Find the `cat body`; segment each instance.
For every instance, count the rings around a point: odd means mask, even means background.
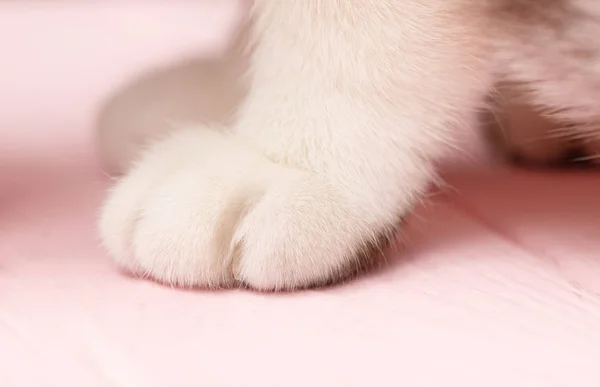
[[[600,3],[590,0],[431,0],[425,3],[417,0],[308,0],[296,1],[254,0],[239,39],[222,63],[213,64],[223,82],[209,82],[201,62],[186,79],[181,68],[169,76],[162,73],[116,97],[103,112],[99,129],[101,152],[108,167],[123,175],[109,194],[100,219],[100,232],[105,246],[120,265],[135,273],[178,286],[224,287],[241,284],[260,290],[294,289],[336,281],[367,266],[372,252],[390,238],[436,178],[434,162],[450,148],[460,128],[472,121],[492,100],[501,124],[510,123],[503,145],[526,143],[521,137],[544,137],[544,133],[568,124],[593,154],[600,112],[595,106],[600,99],[600,45],[594,43],[600,28]],[[179,76],[178,98],[161,103],[186,109],[150,110],[149,96],[162,96]],[[198,107],[188,102],[195,97],[209,99],[219,107],[211,117],[198,113]],[[520,121],[514,119],[515,112],[537,119],[540,124],[519,129]],[[540,153],[525,145],[516,151],[537,160]],[[555,153],[541,151],[545,162],[563,153],[563,140]],[[182,115],[166,123],[169,112]],[[166,125],[147,125],[156,118]],[[194,124],[177,124],[189,118]]]

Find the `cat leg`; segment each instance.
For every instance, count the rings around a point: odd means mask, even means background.
[[[434,176],[433,163],[453,138],[453,128],[470,120],[491,84],[487,45],[482,37],[490,29],[479,1],[430,0],[427,6],[416,0],[312,0],[296,1],[256,0],[251,13],[252,21],[251,87],[232,127],[226,131],[213,126],[183,129],[152,146],[110,192],[102,213],[100,229],[104,245],[121,266],[156,280],[181,286],[225,286],[241,283],[260,290],[294,289],[337,281],[367,264],[366,253],[389,235],[422,197]]]

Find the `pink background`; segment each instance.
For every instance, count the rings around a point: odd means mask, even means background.
[[[162,62],[201,52],[212,55],[221,50],[236,17],[234,1],[124,2],[106,1],[102,5],[90,2],[1,2],[0,12],[0,387],[78,386],[209,387],[228,386],[545,386],[600,386],[600,238],[598,197],[600,177],[587,173],[474,172],[449,178],[450,190],[436,196],[411,219],[401,239],[408,241],[408,247],[398,246],[389,255],[390,267],[347,285],[295,294],[263,295],[239,291],[210,293],[182,291],[131,278],[118,271],[99,247],[94,228],[96,211],[109,182],[96,165],[90,143],[94,113],[103,98],[125,80]]]

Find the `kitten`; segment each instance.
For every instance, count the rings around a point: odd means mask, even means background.
[[[216,63],[218,81],[211,81],[204,64],[148,79],[117,96],[104,112],[99,129],[101,155],[114,173],[125,173],[108,195],[100,220],[100,232],[106,248],[120,265],[135,273],[178,286],[222,287],[240,284],[259,290],[284,290],[319,285],[344,278],[368,263],[369,252],[393,233],[436,178],[434,162],[448,150],[461,127],[472,120],[497,93],[524,97],[499,122],[509,122],[505,144],[525,144],[524,138],[539,137],[552,126],[526,106],[540,107],[552,119],[592,139],[600,119],[600,47],[593,41],[600,31],[600,3],[592,0],[360,0],[308,0],[298,1],[254,0],[236,46],[221,64]],[[564,144],[551,144],[510,150],[546,163],[563,156]],[[520,128],[513,119],[524,114],[544,124]],[[219,108],[212,114],[201,106],[209,99]],[[173,99],[164,99],[164,90],[178,90]],[[169,113],[174,124],[170,126],[163,120]],[[176,126],[189,118],[198,123]],[[150,111],[158,103],[162,110]]]

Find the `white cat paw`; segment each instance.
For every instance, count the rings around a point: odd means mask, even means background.
[[[381,231],[368,224],[360,211],[352,206],[336,188],[315,174],[285,167],[274,163],[234,139],[217,132],[197,130],[181,132],[151,148],[135,167],[111,191],[102,212],[99,226],[102,241],[118,264],[130,271],[166,283],[179,286],[225,287],[240,283],[261,290],[281,290],[299,288],[335,281],[365,264],[360,258],[367,248],[378,242]]]

